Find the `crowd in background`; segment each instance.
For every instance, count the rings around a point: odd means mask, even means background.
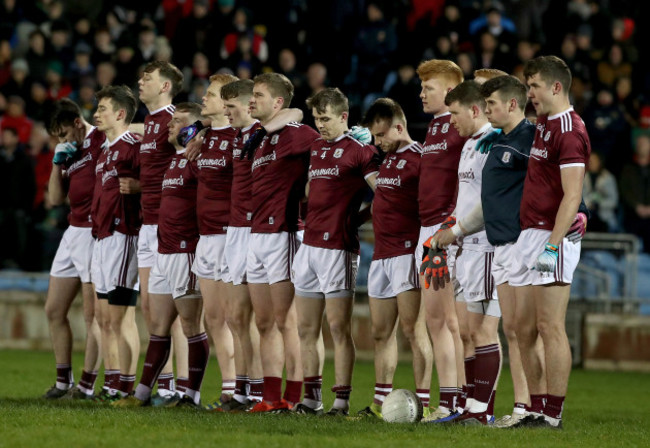
[[[585,181],[584,198],[592,213],[590,231],[633,232],[642,238],[645,250],[650,252],[650,70],[639,61],[647,60],[649,32],[639,20],[650,10],[649,2],[596,0],[320,0],[142,0],[137,2],[65,0],[0,0],[0,180],[4,194],[0,198],[0,268],[47,270],[66,224],[66,207],[50,207],[46,193],[54,148],[43,123],[53,102],[66,96],[78,102],[90,123],[96,104],[94,93],[105,85],[126,84],[136,89],[143,64],[155,60],[169,60],[182,69],[185,76],[184,91],[174,100],[200,102],[211,74],[223,70],[246,79],[268,70],[284,73],[297,89],[293,106],[305,109],[305,122],[311,123],[311,114],[306,110],[305,99],[328,85],[341,88],[351,101],[351,124],[355,123],[373,100],[386,95],[398,101],[405,111],[412,136],[422,142],[430,117],[423,114],[419,98],[420,86],[415,70],[420,61],[433,58],[450,59],[458,63],[469,80],[477,68],[497,68],[521,77],[523,62],[539,54],[556,54],[566,61],[574,74],[571,101],[589,129],[593,151]],[[144,117],[145,109],[141,106],[135,121]]]

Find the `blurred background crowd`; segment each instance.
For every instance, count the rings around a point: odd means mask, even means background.
[[[67,0],[0,0],[0,236],[0,267],[38,271],[48,269],[66,223],[67,208],[48,205],[46,191],[54,149],[44,124],[53,101],[67,96],[78,102],[90,123],[96,104],[94,93],[107,84],[125,84],[135,88],[143,65],[154,60],[170,60],[185,73],[185,87],[176,101],[200,101],[212,73],[226,70],[244,79],[265,71],[283,72],[297,88],[293,106],[305,109],[305,98],[327,86],[339,87],[350,97],[352,125],[376,97],[389,96],[398,101],[405,110],[412,136],[422,142],[430,117],[422,113],[419,81],[414,71],[421,60],[435,58],[456,60],[469,80],[477,68],[497,68],[521,77],[523,62],[539,54],[556,54],[565,60],[573,72],[572,103],[585,120],[594,148],[585,181],[584,197],[593,214],[588,229],[595,231],[636,233],[643,240],[645,252],[650,252],[650,68],[641,62],[649,59],[649,32],[642,17],[648,17],[650,3],[627,0],[327,0],[141,0],[137,1]],[[135,121],[142,120],[146,112],[141,106]],[[311,114],[305,110],[305,122],[311,123]]]

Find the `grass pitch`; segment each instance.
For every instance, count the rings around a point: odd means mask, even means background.
[[[568,399],[565,407],[563,431],[543,429],[515,430],[500,430],[489,428],[444,427],[418,424],[390,424],[368,420],[358,421],[287,415],[214,414],[181,409],[114,409],[109,406],[75,402],[50,402],[38,398],[54,381],[54,359],[50,352],[0,351],[0,447],[193,447],[329,447],[344,448],[361,446],[436,447],[587,447],[591,448],[632,446],[650,447],[650,378],[647,374],[576,371],[572,373]],[[373,365],[367,362],[358,362],[355,369],[351,407],[353,412],[365,407],[372,399],[374,382]],[[508,370],[503,371],[497,396],[496,415],[500,416],[512,410],[512,388]],[[201,394],[206,404],[218,396],[220,383],[216,360],[211,358]],[[399,364],[394,386],[413,389],[410,365]],[[333,394],[327,391],[333,380],[332,363],[328,362],[324,373],[326,410],[333,400]],[[75,378],[80,376],[81,356],[74,355]],[[433,401],[437,400],[437,393],[433,393]]]

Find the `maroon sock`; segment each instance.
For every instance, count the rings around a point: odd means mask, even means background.
[[[532,395],[530,396],[531,400],[530,412],[538,413],[539,414],[543,413],[545,399],[546,395]]]
[[[264,384],[264,378],[257,379],[250,379],[250,395],[253,400],[260,401],[263,399],[264,389],[265,389]]]
[[[456,398],[457,406],[457,407],[465,409],[464,408],[466,407],[467,393],[467,385],[464,384],[461,389],[457,388]]]
[[[278,377],[266,377],[265,375],[264,380],[263,397],[264,401],[271,402],[271,403],[275,402],[280,401],[282,392],[282,378]]]
[[[416,389],[416,394],[420,400],[424,408],[428,408],[429,407],[430,397],[430,389]]]
[[[188,338],[188,358],[189,376],[187,389],[199,392],[201,387],[202,382],[209,357],[209,347],[207,334],[204,332]]]
[[[475,365],[476,357],[472,356],[464,359],[464,364],[465,368],[466,392],[466,399],[474,398],[475,390]]]
[[[315,401],[320,402],[322,401],[322,376],[314,376],[310,377],[304,377],[304,398]]]
[[[248,375],[236,375],[235,387],[234,394],[236,396],[241,396],[246,397],[249,395],[250,387],[250,380]]]
[[[373,403],[377,405],[382,406],[385,399],[388,394],[392,391],[393,387],[392,383],[375,383]]]
[[[562,419],[563,405],[565,400],[565,396],[558,396],[547,394],[547,400],[543,412],[546,416],[557,419]]]
[[[81,380],[80,378],[79,386],[91,391],[94,389],[94,385],[97,377],[98,371],[88,372],[84,370],[82,372]]]
[[[494,409],[496,393],[496,389],[493,389],[492,393],[488,402],[487,413],[489,415],[494,415]]]
[[[169,357],[171,348],[171,336],[159,336],[151,334],[149,343],[146,354],[142,373],[140,383],[152,390],[158,377]]]
[[[287,380],[286,383],[285,390],[283,398],[291,404],[294,404],[300,402],[301,398],[302,385],[302,381]]]
[[[119,374],[119,386],[118,390],[122,393],[126,395],[130,395],[133,391],[135,380],[135,375],[123,375]]]
[[[171,391],[175,390],[174,379],[173,373],[167,373],[163,374],[159,374],[158,378],[157,385],[158,390],[162,389]]]
[[[482,403],[489,403],[499,373],[500,365],[500,350],[498,344],[491,344],[475,348],[476,358],[474,362],[474,371],[475,381],[474,394],[473,398]]]
[[[187,388],[189,384],[189,379],[186,377],[178,377],[177,379],[176,386],[176,390],[179,392],[184,393]]]
[[[331,391],[335,393],[335,407],[337,404],[337,400],[341,400],[349,402],[350,397],[352,388],[351,385],[336,385],[332,387]]]
[[[456,392],[456,387],[440,387],[440,392],[439,405],[447,408],[451,410],[454,410],[456,406],[455,400]]]
[[[115,390],[119,388],[119,370],[105,370],[105,379],[104,388],[109,389],[115,389]]]
[[[71,385],[73,381],[72,378],[72,373],[71,364],[56,364],[56,368],[57,374],[56,382],[63,384]]]

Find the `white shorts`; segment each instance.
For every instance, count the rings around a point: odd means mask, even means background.
[[[347,251],[315,247],[302,244],[295,255],[291,271],[291,279],[294,284],[296,295],[311,298],[344,298],[353,297],[358,269],[359,255]]]
[[[118,287],[131,289],[135,289],[138,279],[137,251],[138,237],[126,235],[116,231],[110,236],[96,241],[93,251],[91,278],[98,293],[109,293]]]
[[[501,313],[500,306],[498,300],[484,300],[482,301],[474,302],[470,302],[466,303],[468,311],[476,314],[481,314],[487,316],[497,317],[501,317]]]
[[[420,288],[418,271],[416,267],[416,260],[414,255],[402,255],[400,256],[376,260],[372,261],[369,269],[368,280],[368,296],[377,299],[384,299],[393,298],[403,292]]]
[[[93,249],[95,242],[93,237],[91,228],[69,226],[64,233],[52,264],[50,274],[52,277],[78,278],[84,283],[89,283],[91,280],[91,265],[93,253]]]
[[[291,278],[291,268],[295,254],[300,246],[300,239],[298,233],[280,232],[278,233],[251,233],[249,248],[247,259],[247,275],[249,283],[264,283],[271,284],[286,280]]]
[[[510,243],[500,246],[495,246],[494,257],[492,263],[492,274],[495,286],[500,285],[509,281],[512,275],[512,271],[515,257],[515,243]]]
[[[216,281],[222,280],[221,270],[222,262],[226,240],[226,234],[218,234],[214,235],[201,235],[197,244],[194,262],[191,270],[199,277]]]
[[[186,253],[164,254],[157,253],[154,265],[151,270],[148,288],[150,294],[171,294],[173,299],[182,298],[200,298],[198,281],[196,275],[192,272],[192,268],[195,257],[195,253]]]
[[[559,283],[571,284],[574,272],[578,264],[580,257],[581,243],[573,244],[565,237],[559,247],[559,252],[555,272],[541,273],[533,268],[539,255],[543,252],[545,246],[552,232],[547,230],[531,229],[523,230],[515,244],[512,276],[508,282],[513,286],[540,285]]]
[[[224,252],[221,268],[222,281],[232,283],[236,286],[247,282],[247,272],[246,268],[251,228],[249,227],[228,227]]]
[[[154,266],[158,250],[158,234],[157,236],[158,225],[142,225],[139,234],[137,255],[139,268],[151,268]]]
[[[491,268],[493,256],[493,252],[481,252],[463,249],[462,253],[457,259],[455,266],[455,275],[463,291],[464,301],[468,303],[486,300],[497,300],[497,296],[493,278],[491,274]]]

